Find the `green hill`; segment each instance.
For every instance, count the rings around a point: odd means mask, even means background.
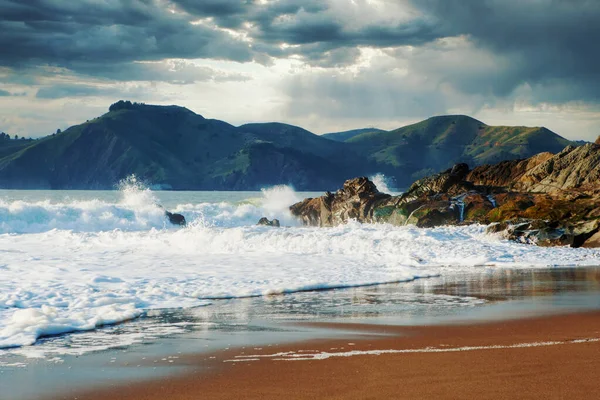
[[[0,132],[0,159],[6,156],[16,152],[31,145],[36,141],[32,139],[18,138],[12,138],[7,134],[3,132]]]
[[[249,124],[236,127],[225,122],[202,117],[185,108],[176,106],[154,106],[120,101],[112,105],[108,113],[82,124],[71,127],[63,132],[36,140],[17,140],[3,138],[0,142],[0,188],[105,189],[114,188],[117,182],[131,174],[163,188],[185,190],[256,190],[272,184],[289,184],[300,190],[332,190],[347,178],[382,173],[394,177],[401,187],[424,175],[444,169],[459,161],[477,165],[501,160],[527,157],[542,151],[558,152],[570,142],[544,128],[506,127],[491,127],[467,116],[434,117],[419,123],[388,132],[379,130],[360,133],[343,142],[331,140],[294,126],[277,123]]]
[[[342,142],[346,141],[356,136],[366,133],[386,132],[382,130],[375,128],[363,128],[361,129],[357,129],[339,132],[327,133],[320,136],[332,140]]]
[[[111,107],[111,111],[100,117],[70,128],[61,133],[34,141],[29,147],[19,148],[0,159],[0,188],[51,188],[56,189],[95,188],[112,188],[121,179],[132,173],[155,185],[175,189],[259,189],[264,186],[279,183],[291,184],[298,189],[314,189],[323,190],[334,187],[340,182],[362,172],[367,162],[365,156],[360,163],[351,146],[322,138],[300,128],[282,124],[250,124],[238,128],[222,121],[206,119],[184,108],[175,106],[155,106],[122,102],[123,106]]]
[[[424,121],[388,132],[375,132],[365,133],[351,138],[346,142],[366,151],[370,159],[381,167],[381,172],[392,174],[399,170],[405,173],[395,176],[400,185],[406,185],[417,179],[448,168],[458,162],[464,162],[472,166],[499,162],[500,160],[526,158],[543,151],[556,152],[573,143],[545,128],[489,126],[473,118],[462,115],[431,117]]]

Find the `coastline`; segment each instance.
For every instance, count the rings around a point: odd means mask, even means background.
[[[45,339],[42,345],[22,349],[25,353],[47,351],[45,358],[12,358],[13,362],[25,362],[23,367],[0,367],[0,384],[7,399],[30,400],[70,398],[86,398],[106,390],[157,384],[190,387],[185,378],[195,374],[202,379],[214,379],[214,372],[230,368],[227,376],[236,369],[253,368],[256,363],[247,361],[222,362],[255,351],[266,353],[319,349],[328,351],[334,348],[345,350],[373,350],[375,340],[379,350],[407,349],[407,342],[380,342],[385,339],[398,340],[398,335],[421,340],[413,343],[412,348],[435,346],[440,343],[422,341],[435,331],[443,328],[485,326],[503,323],[508,320],[529,321],[533,318],[552,318],[556,315],[577,315],[600,311],[600,267],[519,270],[487,268],[474,272],[447,275],[394,284],[282,295],[217,301],[211,306],[173,312],[91,332]],[[190,327],[184,333],[164,335],[137,343],[82,354],[52,353],[65,347],[118,337],[170,325]],[[433,353],[405,354],[382,354],[376,357],[430,357]],[[478,341],[460,342],[456,346],[477,346],[490,344],[481,340],[491,335],[485,334]],[[344,357],[332,357],[328,360],[312,361],[307,363],[336,362]],[[523,342],[505,341],[502,345],[515,345]],[[144,390],[130,394],[133,400]],[[541,337],[530,337],[536,341],[547,341]],[[350,358],[374,357],[366,354]],[[168,394],[174,398],[183,394]],[[364,343],[372,345],[361,348]]]
[[[362,331],[362,337],[312,341],[250,349],[241,348],[222,351],[211,354],[190,354],[181,356],[176,362],[187,367],[181,374],[108,388],[68,393],[50,399],[95,399],[117,398],[131,400],[213,398],[275,399],[283,397],[291,399],[325,398],[336,399],[393,398],[596,398],[600,392],[596,381],[600,358],[600,311],[594,311],[491,322],[427,326],[399,326],[343,324],[317,324],[332,329],[351,329]]]

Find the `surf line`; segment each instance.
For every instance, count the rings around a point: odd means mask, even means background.
[[[395,349],[373,350],[355,350],[344,352],[324,352],[306,353],[306,351],[296,352],[293,351],[270,354],[252,355],[241,355],[235,356],[235,359],[225,360],[223,362],[238,362],[243,360],[250,361],[257,361],[261,359],[270,359],[274,361],[299,361],[322,360],[337,357],[346,357],[368,355],[399,354],[422,353],[436,353],[457,352],[487,350],[524,348],[543,347],[561,345],[589,343],[600,342],[600,338],[586,338],[572,340],[520,343],[509,345],[474,346],[452,347],[430,347],[411,349]]]

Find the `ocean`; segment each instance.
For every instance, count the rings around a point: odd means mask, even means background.
[[[131,178],[114,191],[28,191],[0,190],[0,367],[14,356],[49,359],[65,355],[82,354],[139,343],[149,343],[158,338],[189,332],[190,326],[209,324],[197,315],[233,312],[228,323],[251,310],[241,309],[236,299],[260,298],[279,299],[287,294],[296,301],[271,300],[271,318],[308,318],[315,315],[334,316],[345,308],[327,294],[340,289],[414,281],[423,282],[486,270],[522,270],[600,265],[600,251],[591,249],[545,248],[511,242],[485,232],[485,226],[464,226],[424,229],[408,226],[351,223],[333,228],[302,227],[288,212],[288,206],[306,197],[316,197],[322,193],[299,193],[286,186],[271,187],[258,192],[187,192],[153,191]],[[390,305],[396,310],[419,304],[429,307],[472,307],[484,301],[476,297],[417,292],[392,293],[386,295],[387,301],[362,304],[362,317],[366,308],[378,315]],[[162,208],[185,215],[189,225],[183,228],[168,224]],[[255,225],[261,217],[278,218],[283,227],[275,228]]]

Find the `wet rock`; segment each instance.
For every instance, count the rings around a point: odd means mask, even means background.
[[[453,225],[459,223],[459,218],[457,210],[450,207],[445,207],[441,208],[437,208],[429,209],[421,216],[417,220],[415,225],[418,227],[428,228],[446,225]]]
[[[384,205],[391,199],[390,195],[378,191],[374,183],[364,176],[346,181],[341,189],[334,194],[329,192],[318,198],[309,198],[302,201],[291,206],[290,210],[293,215],[300,218],[305,225],[316,226],[333,226],[341,224],[351,220],[355,220],[361,222],[372,222],[376,219],[374,216],[374,210],[379,207]]]
[[[168,211],[165,210],[165,215],[168,219],[170,223],[175,225],[184,226],[186,225],[186,221],[184,216],[180,214],[176,213],[172,213]]]
[[[599,222],[600,218],[600,145],[590,143],[579,147],[569,146],[558,154],[542,153],[525,160],[506,161],[497,164],[478,167],[471,171],[466,164],[459,164],[441,173],[418,180],[403,195],[391,197],[378,192],[374,184],[364,177],[346,181],[343,188],[334,194],[330,193],[315,199],[307,199],[292,206],[291,211],[307,225],[320,226],[333,226],[354,219],[360,222],[383,222],[398,225],[414,224],[420,227],[476,223],[497,223],[489,227],[490,232],[497,232],[512,240],[546,246],[568,245],[574,247],[587,246],[600,246]]]
[[[600,225],[598,221],[589,221],[580,223],[573,225],[558,221],[531,220],[531,221],[502,222],[490,225],[487,229],[487,233],[492,233],[499,234],[510,240],[530,244],[535,244],[541,246],[568,246],[576,248],[584,246],[587,247],[598,247]]]
[[[257,225],[267,226],[276,227],[280,227],[280,223],[278,219],[269,220],[268,218],[264,217],[263,217],[258,221]]]
[[[489,223],[488,215],[490,211],[494,209],[496,205],[492,202],[492,198],[490,195],[486,195],[476,192],[470,192],[462,200],[464,209],[463,210],[463,221],[483,223]]]
[[[465,181],[465,177],[469,174],[469,168],[467,164],[461,163],[441,173],[430,176],[419,180],[412,184],[408,191],[400,197],[401,202],[411,201],[426,196],[430,196],[443,193],[451,196],[463,193],[473,189],[472,183]]]

